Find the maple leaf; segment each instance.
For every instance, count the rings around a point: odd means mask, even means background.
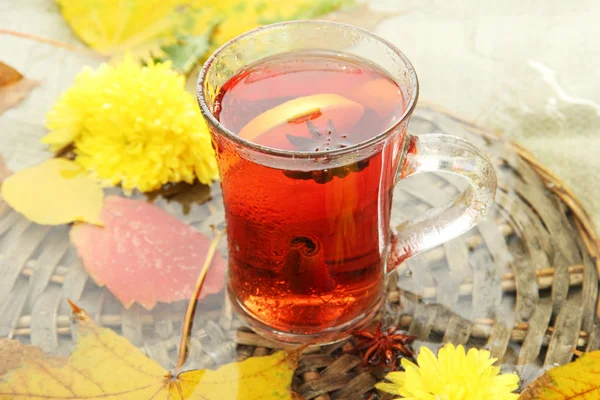
[[[0,400],[94,399],[103,400],[135,400],[140,399],[169,400],[287,400],[291,398],[291,378],[297,365],[299,350],[281,351],[265,357],[252,357],[242,362],[228,364],[216,370],[192,370],[174,374],[164,369],[156,362],[147,357],[126,339],[108,328],[101,328],[82,310],[72,304],[77,324],[77,341],[75,349],[68,358],[50,356],[35,347],[4,339],[0,340]]]
[[[583,355],[575,361],[565,365],[553,368],[537,379],[526,388],[519,397],[519,400],[551,400],[600,399],[600,351],[594,351]]]
[[[76,221],[85,221],[100,225],[99,216],[104,195],[102,189],[94,179],[89,176],[82,167],[69,160],[58,158],[54,158],[45,161],[33,167],[24,169],[6,178],[1,187],[1,193],[4,199],[10,206],[30,220],[39,224],[54,225],[64,224]]]
[[[98,285],[107,287],[126,308],[137,302],[149,310],[158,302],[170,302],[188,299],[192,296],[195,280],[203,264],[210,241],[207,237],[155,206],[146,202],[109,195],[105,200],[100,219],[105,227],[101,228],[86,224],[78,224],[71,229],[70,237],[77,249],[86,270]],[[200,298],[220,292],[224,285],[225,261],[218,252],[213,259]]]
[[[39,81],[27,79],[15,69],[0,61],[0,115],[6,110],[19,104],[35,87],[39,85]]]

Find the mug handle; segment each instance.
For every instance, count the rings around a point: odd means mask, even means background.
[[[463,177],[469,182],[470,186],[451,203],[428,210],[423,216],[398,226],[395,259],[400,262],[407,258],[432,248],[457,237],[468,231],[483,219],[493,204],[497,183],[497,179],[494,167],[488,157],[472,144],[465,140],[454,136],[443,134],[427,134],[418,136],[407,134],[407,153],[404,161],[399,167],[396,178],[396,183],[407,177],[426,172],[440,172],[449,173]]]

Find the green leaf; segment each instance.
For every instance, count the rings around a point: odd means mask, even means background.
[[[212,33],[212,29],[205,34],[198,36],[185,35],[179,37],[176,43],[161,48],[166,55],[166,58],[171,60],[174,69],[183,74],[188,74],[193,68],[199,60],[203,58],[205,54],[210,48],[210,37]]]

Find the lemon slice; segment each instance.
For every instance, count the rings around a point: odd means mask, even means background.
[[[304,135],[308,137],[309,133],[303,122],[310,120],[316,124],[324,125],[330,119],[340,131],[347,130],[357,123],[364,112],[364,107],[359,103],[336,94],[327,93],[300,97],[283,103],[257,116],[240,130],[239,136],[247,140],[265,142],[265,138],[276,139],[275,135],[284,138],[286,133],[304,131]]]
[[[369,81],[352,90],[347,95],[352,99],[360,100],[362,104],[374,110],[381,117],[387,117],[394,109],[399,108],[403,105],[404,99],[401,91],[392,81],[383,79]]]

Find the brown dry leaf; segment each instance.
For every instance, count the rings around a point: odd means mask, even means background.
[[[26,359],[40,359],[44,357],[48,357],[44,353],[40,348],[33,346],[24,346],[18,342],[4,339],[0,339],[0,377],[12,370],[16,369],[23,364]]]
[[[195,399],[202,400],[289,400],[291,396],[291,380],[298,361],[299,350],[281,351],[265,357],[252,357],[244,361],[228,364],[216,370],[193,370],[174,374],[164,369],[156,362],[147,357],[127,340],[110,329],[98,327],[84,311],[73,305],[77,328],[77,344],[69,359],[49,356],[34,346],[24,345],[16,341],[0,340],[0,400],[94,399],[103,400],[134,400],[138,399],[169,400]]]
[[[575,400],[600,399],[600,351],[595,351],[585,354],[574,362],[558,367],[552,369],[547,372],[528,386],[520,395],[519,400]]]
[[[31,80],[23,77],[17,70],[0,61],[0,115],[6,110],[19,104],[40,82],[35,80]]]

